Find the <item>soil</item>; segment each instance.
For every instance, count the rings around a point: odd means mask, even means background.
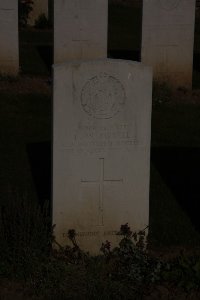
[[[181,90],[181,88],[177,90],[172,92],[171,102],[170,100],[169,103],[170,104],[189,104],[193,104],[200,105],[200,89],[190,90],[189,90],[182,88]]]

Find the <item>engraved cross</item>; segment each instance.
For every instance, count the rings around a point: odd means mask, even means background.
[[[94,184],[98,184],[99,192],[98,213],[99,217],[98,218],[98,224],[99,226],[103,226],[103,213],[104,195],[104,185],[107,183],[123,182],[123,179],[106,179],[104,173],[104,158],[99,158],[100,170],[100,176],[99,180],[81,180],[81,183],[84,184],[89,184],[87,183]]]

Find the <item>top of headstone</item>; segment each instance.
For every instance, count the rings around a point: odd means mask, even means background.
[[[124,64],[131,65],[137,67],[143,68],[151,71],[153,67],[149,66],[148,66],[140,62],[129,60],[118,59],[102,58],[104,59],[86,60],[79,60],[67,61],[60,63],[53,64],[52,67],[54,70],[55,68],[57,69],[74,65],[74,66],[78,65],[87,64],[91,65],[98,64],[107,64],[105,63],[112,64]]]

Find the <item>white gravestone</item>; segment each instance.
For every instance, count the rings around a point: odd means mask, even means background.
[[[152,82],[152,74],[151,69],[139,63],[127,61],[102,59],[104,60],[78,62],[54,65],[53,150],[53,223],[56,224],[55,235],[58,242],[64,245],[68,242],[67,233],[69,229],[75,229],[77,233],[77,240],[82,249],[88,250],[92,253],[98,253],[102,242],[108,240],[115,246],[120,237],[115,235],[122,225],[128,222],[133,230],[141,230],[148,225],[149,211],[149,181],[151,114]]]
[[[68,60],[90,59],[107,58],[107,35],[108,13],[108,0],[56,0],[54,3],[54,63],[59,63]]]
[[[154,78],[163,81],[167,82],[174,87],[183,86],[191,88],[192,84],[193,51],[194,37],[195,13],[195,0],[143,0],[143,7],[142,50],[142,62],[153,67],[154,74]]]
[[[14,0],[0,0],[0,57],[0,74],[4,74],[17,75],[19,68],[19,56],[18,33],[18,1]]]

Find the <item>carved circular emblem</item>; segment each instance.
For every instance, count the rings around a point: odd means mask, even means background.
[[[123,109],[125,102],[126,96],[124,88],[120,81],[116,78],[105,73],[102,73],[88,80],[85,84],[82,89],[81,96],[81,104],[84,111],[89,115],[95,118],[100,119],[107,119],[111,118]]]
[[[175,9],[179,4],[181,0],[159,0],[160,5],[162,9],[169,11]]]

